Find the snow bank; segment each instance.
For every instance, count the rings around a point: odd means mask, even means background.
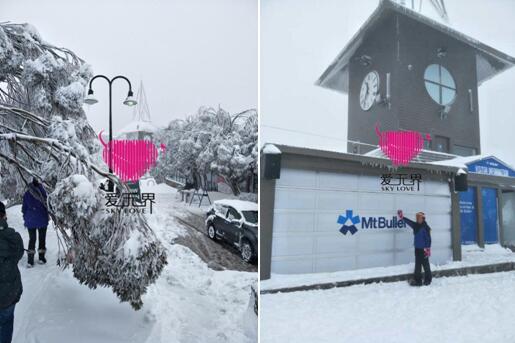
[[[268,343],[282,343],[286,342],[307,343],[317,342],[322,343],[342,342],[351,343],[425,343],[446,342],[461,343],[480,342],[484,343],[515,342],[515,327],[512,322],[515,317],[515,272],[498,273],[434,279],[430,287],[410,287],[407,282],[363,285],[325,290],[263,295],[261,299],[261,341]]]
[[[382,267],[326,273],[298,274],[272,274],[269,280],[260,281],[260,290],[266,290],[317,284],[353,280],[376,277],[389,276],[409,273],[413,273],[414,263],[386,267]],[[454,261],[441,265],[430,264],[433,271],[450,269],[463,267],[476,266],[506,262],[515,262],[515,255],[512,251],[497,244],[492,245],[486,245],[484,249],[480,248],[476,245],[462,246],[462,261]]]
[[[257,273],[230,271],[214,271],[189,249],[181,245],[171,243],[176,237],[186,234],[186,230],[178,224],[174,216],[183,209],[175,200],[175,189],[164,185],[156,190],[156,202],[153,214],[147,216],[149,224],[168,251],[170,263],[163,269],[161,276],[154,284],[148,286],[148,292],[143,296],[144,304],[140,311],[135,311],[115,297],[109,288],[99,287],[94,290],[83,286],[74,278],[70,269],[61,272],[55,265],[58,253],[56,231],[49,227],[47,238],[48,258],[49,263],[43,266],[37,265],[30,270],[25,268],[25,256],[20,263],[24,290],[21,300],[16,309],[14,343],[40,342],[109,343],[167,343],[172,342],[195,343],[255,343],[257,339],[257,318],[249,313],[250,285],[257,283]],[[28,241],[27,230],[23,230],[23,221],[20,205],[8,209],[8,224],[21,232],[24,242]],[[131,235],[123,250],[132,252],[138,245],[138,236]],[[79,178],[74,180],[80,185],[85,182]]]

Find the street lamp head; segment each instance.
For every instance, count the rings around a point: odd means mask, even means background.
[[[123,104],[129,106],[133,106],[137,105],[137,102],[133,96],[133,92],[130,90],[127,97],[124,101]]]
[[[92,105],[98,102],[98,101],[94,96],[94,94],[92,89],[89,89],[88,91],[88,95],[85,97],[84,102],[89,105]]]

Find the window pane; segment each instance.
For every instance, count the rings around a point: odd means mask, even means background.
[[[436,64],[432,64],[427,67],[425,71],[424,78],[427,80],[435,82],[440,83],[439,72],[439,66]]]
[[[428,93],[434,101],[440,104],[441,104],[440,101],[439,86],[431,83],[429,82],[425,82],[426,89]]]
[[[466,146],[454,145],[454,149],[453,153],[457,155],[464,156],[469,156],[477,154],[475,148],[467,147]]]
[[[442,87],[442,100],[441,105],[446,105],[450,104],[454,100],[456,92],[455,90]]]
[[[456,89],[455,83],[451,75],[447,69],[443,67],[441,67],[441,83],[445,86]]]

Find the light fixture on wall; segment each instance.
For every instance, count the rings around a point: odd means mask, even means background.
[[[470,112],[474,112],[474,107],[473,94],[472,89],[468,89],[469,101],[469,108]]]
[[[366,67],[370,66],[372,62],[372,58],[370,56],[366,55],[361,55],[358,59],[361,64]]]
[[[390,78],[391,80],[391,75],[390,73],[386,73],[386,78],[385,87],[386,89],[384,98],[380,93],[377,93],[376,98],[376,103],[380,104],[384,104],[388,106],[389,110],[391,106],[391,83]]]
[[[446,56],[447,54],[447,49],[442,47],[437,49],[437,57],[442,58]]]
[[[449,105],[444,105],[446,106],[441,106],[441,108],[439,112],[441,121],[442,120],[444,120],[448,118],[448,113],[450,112],[451,108],[451,106]]]

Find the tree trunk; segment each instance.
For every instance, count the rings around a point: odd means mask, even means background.
[[[234,180],[229,180],[229,186],[230,186],[234,196],[239,196],[241,192],[240,191],[238,182]]]
[[[246,192],[248,193],[252,192],[251,191],[252,175],[253,174],[249,174],[246,179]]]

